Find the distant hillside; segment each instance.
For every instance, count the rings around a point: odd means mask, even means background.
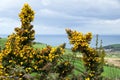
[[[6,40],[7,42],[7,38],[0,38],[0,47],[2,50],[5,46]]]
[[[120,51],[120,44],[111,44],[113,45],[104,46],[103,48],[107,49],[111,49],[113,51]]]
[[[47,44],[42,43],[38,42],[34,42],[34,43],[33,47],[36,48],[42,48],[46,47]],[[0,38],[0,49],[3,49],[5,46],[5,44],[7,40],[7,38]]]

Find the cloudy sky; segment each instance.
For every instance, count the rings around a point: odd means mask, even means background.
[[[68,28],[80,31],[85,33],[87,32],[91,32],[94,34],[120,34],[120,0],[0,0],[0,34],[9,34],[13,32],[15,27],[19,27],[21,25],[20,22],[18,15],[20,11],[24,4],[24,3],[28,3],[36,13],[35,16],[34,22],[32,23],[34,26],[35,31],[36,29],[36,34],[65,34],[65,28]]]

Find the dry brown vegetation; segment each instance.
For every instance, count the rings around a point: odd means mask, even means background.
[[[109,64],[120,68],[120,58],[105,58],[105,61]]]

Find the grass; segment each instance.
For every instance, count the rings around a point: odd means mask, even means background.
[[[33,47],[36,48],[41,48],[41,49],[47,46],[46,44],[40,43],[38,42],[34,44]]]
[[[108,78],[111,80],[111,79],[114,80],[115,78],[120,78],[120,68],[117,68],[113,66],[104,66],[104,72],[102,74],[103,77]],[[72,60],[74,61],[74,63],[71,61],[72,64],[74,64],[75,67],[75,69],[73,70],[73,72],[76,75],[82,74],[82,72],[84,72],[85,71],[85,68],[84,68],[82,60],[80,58],[76,58],[74,57]],[[70,57],[70,55],[68,56],[66,55],[63,57],[66,58],[66,60]],[[71,55],[71,58],[72,58],[72,55]],[[74,58],[75,58],[75,59]],[[74,60],[73,59],[74,59]]]
[[[108,78],[114,80],[116,78],[120,78],[120,68],[117,68],[113,66],[104,66],[104,71],[102,75],[103,77]],[[76,59],[74,64],[76,68],[75,68],[74,72],[77,76],[77,74],[81,74],[82,72],[79,71],[85,71],[85,69],[83,65],[83,63],[80,59]]]
[[[115,67],[108,66],[104,66],[104,71],[102,75],[105,77],[113,79],[118,78],[120,79],[120,69]]]
[[[67,60],[67,59],[70,60],[71,60],[71,62],[75,65],[75,69],[74,69],[73,73],[77,75],[77,74],[81,74],[83,70],[84,71],[85,70],[83,64],[83,63],[80,58],[77,58],[76,55],[80,54],[78,53],[72,53],[70,49],[66,49],[65,51],[65,55],[62,57]],[[120,68],[118,68],[110,66],[104,66],[104,71],[102,75],[107,78],[115,79],[116,77],[119,78],[120,78]],[[32,46],[35,48],[42,48],[46,47],[46,44],[40,43],[36,43]],[[0,38],[0,45],[3,49],[6,41],[6,38],[2,38],[1,40]]]
[[[7,40],[6,38],[1,38],[0,41],[0,47],[3,49],[5,46],[5,44]]]

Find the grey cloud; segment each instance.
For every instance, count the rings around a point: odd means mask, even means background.
[[[50,2],[55,4],[50,4],[46,6],[46,8],[61,12],[62,12],[75,16],[73,15],[79,16],[90,17],[94,17],[106,19],[114,19],[120,16],[120,10],[119,12],[120,6],[120,2],[119,4],[117,0],[96,0],[98,1],[94,0],[70,0],[72,1],[68,0],[61,0],[59,1],[53,0]]]
[[[38,24],[43,24],[47,26],[51,25],[52,26],[64,26],[62,27],[67,26],[72,27],[79,26],[83,26],[87,25],[91,23],[91,21],[93,21],[97,19],[105,20],[109,19],[112,20],[119,19],[120,17],[120,10],[119,12],[120,6],[117,0],[90,0],[92,1],[86,0],[59,0],[61,1],[51,0],[53,1],[44,0],[44,5],[46,1],[46,5],[42,6],[44,7],[38,10],[40,11],[36,13],[38,14],[36,14],[38,18],[35,20],[39,21]]]
[[[56,30],[60,30],[58,29],[61,28],[61,33],[63,29],[64,28],[68,27],[74,29],[83,30],[84,32],[91,31],[97,33],[95,32],[99,32],[99,29],[106,29],[102,32],[105,33],[113,33],[109,31],[108,32],[107,28],[112,29],[114,29],[113,31],[118,34],[118,30],[117,30],[113,28],[115,27],[120,28],[119,26],[120,12],[120,1],[118,0],[19,0],[1,0],[0,7],[1,7],[0,12],[0,18],[4,18],[5,17],[9,19],[14,19],[16,24],[18,23],[19,19],[18,15],[24,3],[27,2],[31,6],[34,11],[35,9],[35,19],[33,23],[31,24],[36,25],[37,25],[37,29],[38,28],[42,26],[47,28],[51,30],[52,29],[56,28]],[[0,20],[0,24],[4,25],[5,26],[9,26],[4,24],[8,23],[10,24],[8,25],[14,26],[7,20],[6,19],[6,23],[2,23]],[[35,31],[38,32],[40,31]]]

